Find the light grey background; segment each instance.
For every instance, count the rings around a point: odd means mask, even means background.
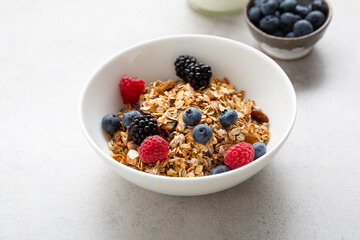
[[[293,131],[286,144],[271,164],[258,174],[242,184],[224,192],[201,197],[171,197],[147,191],[127,182],[105,167],[82,135],[78,122],[77,107],[80,90],[91,73],[105,60],[121,49],[144,40],[172,34],[189,33],[211,34],[230,38],[257,47],[244,22],[242,13],[223,17],[208,17],[193,12],[187,5],[185,0],[131,0],[90,0],[84,1],[62,0],[46,0],[30,1],[0,0],[0,239],[231,239],[360,239],[360,148],[359,143],[360,127],[360,79],[359,18],[360,0],[332,1],[335,16],[324,37],[309,56],[301,60],[289,62],[278,61],[292,80],[297,93],[298,103],[298,117]]]

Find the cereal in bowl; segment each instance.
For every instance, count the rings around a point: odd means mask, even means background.
[[[102,120],[108,125],[103,125],[104,129],[113,131],[106,131],[109,138],[108,144],[112,158],[131,168],[151,174],[174,177],[197,177],[217,174],[229,171],[243,166],[266,154],[266,145],[270,137],[268,126],[269,120],[267,116],[253,101],[244,98],[244,91],[237,91],[227,78],[212,77],[211,67],[197,61],[195,57],[180,55],[175,62],[175,72],[182,80],[169,80],[164,82],[159,80],[152,82],[142,91],[132,90],[146,85],[144,80],[123,76],[120,85],[121,93],[126,95],[128,102],[118,114],[108,114],[109,119]],[[107,126],[114,123],[115,127]]]

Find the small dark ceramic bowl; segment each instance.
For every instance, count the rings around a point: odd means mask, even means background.
[[[304,57],[305,56],[310,53],[313,47],[318,40],[322,37],[330,22],[332,18],[332,13],[333,11],[331,6],[327,0],[322,1],[327,5],[329,9],[325,23],[318,29],[310,34],[303,36],[294,38],[290,38],[278,37],[270,35],[262,31],[258,28],[249,20],[248,15],[248,11],[252,4],[254,0],[250,0],[244,10],[245,19],[250,31],[254,37],[260,44],[261,49],[266,53],[272,57],[284,60],[292,60]],[[308,0],[298,0],[299,4],[306,5],[314,1]]]

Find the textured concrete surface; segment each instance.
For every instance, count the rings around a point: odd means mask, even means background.
[[[2,0],[0,4],[0,217],[0,239],[216,239],[360,239],[360,151],[358,137],[360,133],[360,70],[359,31],[353,29],[360,20],[357,12],[360,7],[359,0],[333,1],[334,17],[326,34],[309,56],[301,60],[289,62],[278,61],[292,80],[297,93],[299,110],[296,125],[286,144],[273,162],[257,175],[242,184],[221,193],[198,197],[172,197],[149,192],[127,182],[105,167],[82,135],[77,119],[77,104],[80,90],[89,75],[106,59],[123,48],[147,39],[173,34],[188,33],[212,34],[231,38],[258,47],[245,25],[242,14],[222,17],[210,17],[197,14],[187,6],[186,1],[144,0],[125,1],[121,0],[53,1],[42,0],[34,1]]]

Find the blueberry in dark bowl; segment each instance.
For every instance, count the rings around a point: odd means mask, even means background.
[[[258,25],[258,24],[262,17],[262,15],[259,7],[255,7],[255,6],[251,8],[250,8],[248,12],[248,16],[250,20],[253,24]]]
[[[292,14],[294,13],[284,12],[280,17],[280,26],[281,30],[285,33],[291,32],[295,23],[296,22],[302,19],[301,18],[299,15]]]
[[[262,0],[249,0],[247,6],[244,11],[245,15],[245,20],[253,36],[260,44],[260,48],[266,53],[272,57],[285,60],[298,59],[305,56],[310,53],[313,47],[324,34],[332,18],[332,8],[328,0],[277,0],[279,6],[273,14],[265,15],[262,11],[262,18],[257,25],[250,20],[248,13],[250,9],[255,6],[260,7],[260,12],[270,1]],[[324,21],[319,15],[314,15],[309,13],[319,9],[326,12]]]
[[[273,33],[272,34],[273,36],[280,37],[284,37],[285,36],[284,32],[280,31],[282,30],[278,30]]]
[[[295,0],[287,0],[283,1],[280,5],[279,8],[281,12],[290,12],[294,11],[295,8],[297,4],[297,1]]]
[[[279,6],[279,4],[278,0],[264,0],[260,6],[260,9],[263,15],[273,15],[277,10]]]
[[[305,18],[310,11],[311,11],[309,7],[300,5],[298,5],[300,4],[296,5],[294,12],[296,14],[302,17],[303,18]]]
[[[314,30],[312,25],[309,21],[305,20],[299,20],[294,24],[293,31],[296,37],[298,37],[306,35],[312,33]]]
[[[253,6],[260,7],[260,5],[266,0],[254,0],[253,5]]]
[[[306,17],[305,19],[311,23],[313,25],[314,29],[315,30],[322,26],[325,23],[326,19],[325,15],[320,11],[316,10],[315,11],[311,11]]]
[[[329,9],[328,8],[328,7],[323,1],[319,0],[315,0],[314,2],[310,4],[311,10],[313,11],[317,10],[321,11],[325,15],[327,15]]]
[[[285,37],[288,38],[295,38],[295,36],[294,32],[290,32],[286,34]]]
[[[272,15],[268,15],[261,19],[259,24],[259,28],[263,31],[270,34],[273,33],[279,29],[280,25],[280,21],[278,17]]]

